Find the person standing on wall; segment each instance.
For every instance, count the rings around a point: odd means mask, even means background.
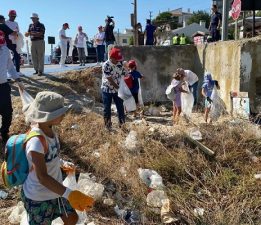
[[[31,53],[33,64],[35,71],[34,75],[38,74],[39,76],[43,75],[44,70],[44,66],[45,46],[44,38],[45,32],[45,25],[39,22],[39,17],[37,13],[32,13],[32,14],[31,18],[33,23],[29,25],[29,29],[28,30],[25,34],[26,37],[30,36],[31,42]]]
[[[12,120],[12,116],[13,108],[12,110],[11,92],[11,88],[8,82],[7,72],[10,76],[10,78],[14,79],[18,84],[21,89],[24,89],[20,81],[20,77],[15,68],[11,59],[9,50],[6,44],[6,36],[9,35],[17,36],[17,32],[11,29],[5,24],[5,20],[4,16],[0,15],[0,71],[0,114],[2,118],[1,126],[0,131],[0,140],[3,147],[7,141],[9,137],[9,129],[11,125]]]
[[[20,72],[20,54],[17,52],[16,47],[16,37],[12,35],[9,35],[8,38],[9,38],[7,41],[7,47],[12,51],[13,55],[13,61],[16,68],[16,71],[20,74],[18,75],[22,75]],[[9,20],[5,21],[5,23],[8,27],[14,31],[19,32],[19,27],[17,22],[15,22],[16,17],[17,15],[15,10],[10,10],[8,16],[9,16]]]
[[[179,43],[180,39],[179,34],[175,34],[175,35],[172,40],[173,40],[173,45],[179,45]]]
[[[104,62],[105,47],[104,43],[105,39],[105,32],[103,31],[103,27],[101,26],[99,26],[98,29],[99,32],[96,34],[95,38],[95,42],[97,46],[96,50],[97,52],[97,62],[98,64]]]
[[[82,26],[78,26],[78,32],[75,39],[75,44],[77,48],[78,54],[80,65],[81,66],[85,66],[86,54],[85,55],[86,42],[88,39],[88,38],[87,34],[82,31]]]
[[[187,44],[187,40],[185,34],[183,33],[180,38],[180,45],[186,45]]]
[[[111,16],[107,16],[107,19],[106,17],[105,22],[106,24],[104,29],[105,35],[106,51],[106,60],[108,56],[107,54],[108,52],[108,46],[110,45],[114,45],[115,41],[115,37],[113,32],[115,25],[115,23]]]
[[[218,12],[218,9],[216,5],[212,5],[212,11],[211,20],[210,24],[209,29],[212,39],[213,42],[219,41],[221,38],[220,32],[220,28],[222,24],[222,14]]]
[[[68,23],[64,23],[62,27],[59,31],[60,46],[61,52],[60,63],[60,67],[66,67],[65,63],[67,55],[68,43],[71,39],[71,38],[66,36],[66,32],[65,32],[68,28],[69,30],[69,25]]]
[[[155,26],[151,24],[151,20],[147,19],[147,23],[144,34],[145,41],[145,45],[154,45],[155,40],[154,36],[155,30],[156,32],[156,28]]]

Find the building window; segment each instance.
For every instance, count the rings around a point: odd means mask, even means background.
[[[122,43],[125,44],[129,43],[128,42],[127,39],[122,39]]]

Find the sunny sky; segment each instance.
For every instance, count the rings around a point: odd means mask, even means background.
[[[104,25],[104,20],[107,15],[113,16],[116,23],[116,31],[119,29],[121,33],[126,28],[130,28],[130,15],[133,11],[132,0],[63,0],[0,0],[1,5],[0,10],[0,14],[1,14],[8,18],[8,11],[11,9],[15,9],[18,16],[16,20],[19,24],[22,33],[26,32],[31,21],[30,16],[34,12],[39,14],[40,20],[46,26],[46,36],[56,36],[56,43],[58,43],[58,31],[64,22],[68,22],[70,26],[70,30],[67,30],[67,36],[75,37],[78,25],[82,25],[84,30],[90,38],[96,34],[98,25]],[[149,12],[152,11],[152,17],[156,17],[159,12],[171,10],[182,7],[186,12],[189,8],[191,11],[196,10],[203,10],[210,11],[211,4],[211,0],[137,0],[138,4],[138,21],[144,26],[147,18],[149,18]],[[50,46],[46,46],[46,53],[50,54]]]

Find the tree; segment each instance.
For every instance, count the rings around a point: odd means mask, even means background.
[[[188,21],[188,25],[193,23],[197,23],[199,24],[201,20],[206,22],[206,28],[210,27],[209,26],[211,17],[210,17],[209,13],[205,12],[207,11],[200,10],[196,12],[193,12],[192,18],[191,16]]]
[[[160,13],[155,19],[153,19],[152,23],[157,26],[161,26],[169,24],[171,28],[172,29],[176,29],[178,26],[178,17],[173,16],[170,12],[164,12]]]

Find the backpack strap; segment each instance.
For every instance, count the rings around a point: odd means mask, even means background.
[[[27,136],[25,140],[25,145],[31,138],[35,137],[39,137],[38,138],[43,146],[44,148],[44,153],[46,154],[48,151],[48,144],[45,138],[40,132],[34,131],[29,131],[27,134]]]

